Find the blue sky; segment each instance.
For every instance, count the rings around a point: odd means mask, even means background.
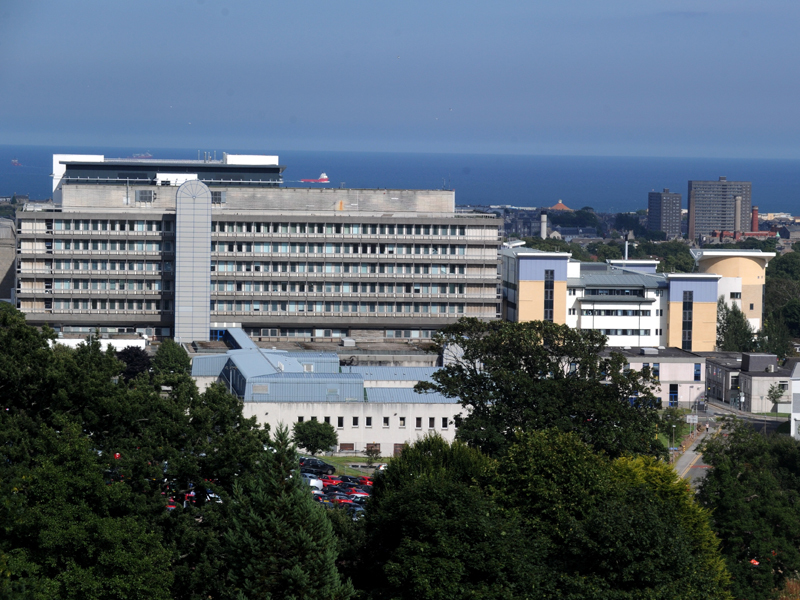
[[[6,144],[66,144],[73,146],[248,148],[259,150],[337,150],[592,155],[800,158],[798,104],[800,81],[796,75],[800,46],[796,41],[800,3],[765,0],[630,0],[540,2],[501,0],[486,2],[303,0],[285,2],[202,0],[107,0],[0,2],[0,140]]]

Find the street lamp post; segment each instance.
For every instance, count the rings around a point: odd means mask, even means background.
[[[672,426],[672,446],[671,451],[672,461],[674,464],[675,460],[675,429],[676,425],[674,423]]]

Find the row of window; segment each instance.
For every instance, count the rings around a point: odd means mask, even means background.
[[[211,280],[211,291],[226,292],[288,292],[311,293],[362,293],[413,294],[465,294],[465,284],[440,283],[442,284],[414,283],[403,284],[331,282],[317,283],[269,281],[237,281]]]
[[[394,263],[362,263],[280,262],[211,261],[211,272],[249,272],[334,273],[348,273],[355,274],[359,273],[400,274],[431,274],[435,275],[458,274],[464,275],[465,271],[465,265]]]
[[[436,429],[436,417],[427,417],[427,429]],[[345,417],[340,416],[336,418],[336,427],[342,430],[345,426]],[[440,420],[441,429],[448,429],[450,422],[449,417],[441,417]],[[414,425],[416,429],[422,429],[424,417],[414,417]],[[357,428],[360,426],[360,417],[354,415],[351,419],[351,428]],[[385,415],[382,419],[382,427],[387,428],[391,427],[391,418]],[[368,416],[364,418],[364,427],[369,428],[373,426],[373,417]],[[406,427],[407,417],[397,417],[398,421],[398,425],[401,429]],[[325,423],[331,424],[331,417],[327,416],[323,418]],[[298,416],[298,422],[304,422],[304,416]],[[309,419],[316,422],[317,416],[313,416]]]
[[[264,233],[346,235],[409,235],[466,236],[466,227],[462,225],[425,225],[403,224],[370,224],[348,223],[292,223],[234,222],[212,221],[211,231],[219,233]]]
[[[363,254],[400,255],[466,255],[466,246],[451,244],[404,244],[382,243],[343,243],[267,242],[231,242],[211,241],[211,252],[230,253],[274,253],[285,254],[289,253],[300,254],[306,253],[315,254]]]
[[[119,252],[123,251],[144,252],[169,252],[173,251],[173,242],[167,242],[136,240],[132,241],[128,240],[79,240],[58,239],[51,241],[45,241],[46,248],[49,249],[52,242],[52,249],[59,250],[84,251],[106,251]]]
[[[247,335],[261,337],[288,337],[293,338],[297,337],[304,338],[318,337],[331,338],[338,338],[347,337],[349,331],[345,329],[323,329],[301,328],[267,328],[263,329],[246,329]],[[436,330],[421,329],[397,330],[392,329],[384,332],[385,338],[404,339],[430,339],[436,332]]]
[[[170,261],[119,260],[96,260],[74,259],[56,259],[52,261],[54,270],[113,271],[144,271],[156,273],[163,271],[171,272],[174,264]]]
[[[644,289],[620,289],[613,288],[609,289],[586,289],[584,293],[587,296],[630,296],[645,297]]]
[[[172,283],[170,280],[160,281],[162,280],[102,279],[54,279],[52,283],[52,288],[56,290],[126,290],[171,291]],[[48,284],[50,282],[45,282],[45,289],[49,289]]]
[[[47,299],[45,302],[45,309],[68,310],[99,310],[152,311],[167,310],[171,310],[171,300],[62,300],[57,299],[51,300]]]
[[[651,310],[625,309],[581,309],[581,316],[651,316]]]
[[[604,335],[609,336],[648,336],[652,333],[650,329],[598,329],[595,331],[598,331]],[[588,331],[589,329],[584,328],[585,331]]]
[[[55,219],[53,222],[53,228],[57,231],[122,231],[155,232],[165,231],[170,232],[173,230],[173,222],[168,220],[163,221],[151,220],[109,220],[65,219]]]
[[[210,311],[229,312],[254,312],[259,311],[301,313],[350,313],[373,314],[401,313],[410,314],[444,314],[459,315],[463,314],[465,305],[461,303],[379,302],[333,302],[291,301],[227,300],[210,300]]]

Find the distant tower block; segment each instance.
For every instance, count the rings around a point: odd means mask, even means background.
[[[543,211],[540,216],[540,221],[541,225],[540,234],[541,239],[547,239],[547,214]]]
[[[755,232],[759,231],[758,206],[757,205],[752,208],[751,221],[751,232]]]
[[[741,219],[742,197],[740,196],[735,196],[734,201],[735,210],[734,211],[734,231],[738,232],[742,231],[742,217]]]

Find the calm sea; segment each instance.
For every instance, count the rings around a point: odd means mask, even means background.
[[[753,183],[753,202],[763,212],[789,212],[800,215],[800,160],[773,160],[664,158],[388,153],[312,152],[227,149],[231,153],[253,153],[278,154],[286,169],[283,176],[287,186],[314,186],[298,182],[304,178],[317,178],[325,171],[334,187],[415,189],[455,189],[457,204],[507,204],[517,206],[550,206],[560,199],[571,208],[590,206],[600,212],[621,212],[647,208],[647,192],[667,188],[683,194],[685,207],[687,180],[717,179],[721,175]],[[0,146],[0,195],[27,194],[36,200],[51,197],[52,153],[102,154],[108,157],[125,157],[150,151],[154,158],[197,159],[197,149],[98,148],[75,148],[32,146]],[[12,159],[16,159],[22,166],[12,166]],[[223,152],[217,149],[217,159]]]

